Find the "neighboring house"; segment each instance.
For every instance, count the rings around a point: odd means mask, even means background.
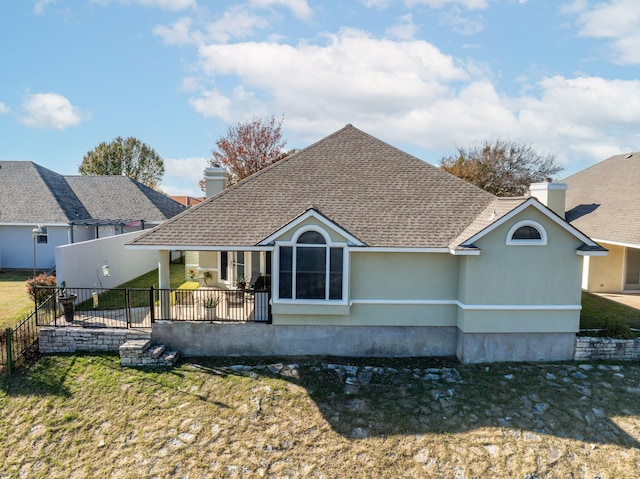
[[[200,203],[205,199],[204,197],[196,198],[190,196],[182,195],[170,195],[169,198],[181,204],[186,207],[193,206]]]
[[[585,258],[583,288],[593,292],[633,292],[640,293],[640,152],[613,156],[565,179],[567,186],[566,216],[568,221],[577,228],[595,239],[609,250],[608,257]]]
[[[243,277],[270,283],[272,324],[261,324],[243,334],[241,325],[225,325],[214,335],[209,328],[219,326],[184,322],[153,324],[154,337],[185,354],[308,354],[396,356],[456,356],[464,362],[504,360],[572,360],[580,316],[582,256],[607,252],[535,198],[498,198],[348,125],[333,134],[226,189],[130,242],[127,247],[159,250],[161,287],[168,287],[169,250],[198,252],[199,267],[208,273],[212,285],[233,288],[235,280]],[[224,177],[224,170],[216,169],[213,176]]]
[[[72,243],[153,227],[184,211],[184,207],[160,193],[125,176],[63,176],[32,162],[22,161],[0,161],[0,268],[33,268],[35,255],[38,270],[48,270],[54,267],[55,247]],[[36,226],[41,226],[40,234],[33,238],[33,231]]]

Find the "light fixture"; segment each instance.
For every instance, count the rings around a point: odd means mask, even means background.
[[[37,239],[38,235],[42,234],[42,226],[38,225],[32,229],[33,247],[33,272],[34,288],[36,285],[35,281],[36,275],[36,247]]]

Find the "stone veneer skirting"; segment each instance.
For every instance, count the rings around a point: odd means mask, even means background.
[[[94,352],[105,351],[118,352],[121,345],[130,340],[151,340],[151,330],[129,329],[98,328],[54,327],[45,326],[39,329],[39,352],[44,353],[70,353],[78,351]]]
[[[248,328],[235,328],[231,325],[192,324],[188,327],[167,322],[155,331],[155,339],[169,340],[172,347],[187,355],[263,355],[286,354],[303,355],[307,354],[362,355],[396,355],[404,348],[403,355],[431,355],[435,356],[454,355],[454,351],[443,345],[452,343],[456,332],[444,327],[433,337],[429,348],[420,350],[416,345],[406,350],[407,337],[415,336],[415,328],[409,328],[409,335],[391,330],[382,335],[386,341],[373,340],[365,347],[353,348],[358,342],[351,337],[335,342],[345,331],[328,331],[322,342],[326,348],[311,347],[314,342],[318,343],[318,336],[311,341],[299,333],[306,328],[295,328],[276,340],[264,335],[264,325],[247,324]],[[39,335],[39,349],[41,353],[70,353],[78,351],[94,352],[103,351],[118,352],[122,344],[131,340],[150,340],[152,335],[150,330],[130,329],[55,327],[41,327]],[[574,360],[640,360],[640,338],[626,340],[597,337],[576,337]],[[507,358],[481,358],[487,361],[503,361]],[[280,347],[273,347],[281,341]],[[433,346],[440,342],[440,348]],[[380,342],[386,343],[382,349]],[[376,342],[378,347],[372,347]]]
[[[576,343],[575,360],[602,360],[606,359],[629,360],[633,360],[640,359],[640,338],[632,339],[615,339],[603,337],[576,337]]]

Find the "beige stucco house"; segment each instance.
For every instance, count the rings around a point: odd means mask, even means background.
[[[456,356],[464,362],[572,359],[580,318],[582,258],[607,252],[534,197],[500,199],[348,125],[342,129],[221,192],[132,241],[128,247],[159,250],[161,286],[168,287],[168,259],[171,249],[197,253],[197,265],[216,286],[232,288],[239,275],[270,284],[271,324],[225,325],[169,322],[153,325],[154,339],[186,354],[433,356]],[[554,200],[554,190],[542,185],[536,195]],[[221,169],[212,169],[209,183],[214,186]]]
[[[568,186],[566,198],[566,218],[574,226],[587,234],[610,251],[606,257],[586,257],[584,263],[583,288],[592,292],[618,293],[623,292],[640,293],[640,152],[613,156],[563,180]]]

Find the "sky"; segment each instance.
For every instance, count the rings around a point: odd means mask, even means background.
[[[132,135],[155,149],[165,161],[166,171],[160,188],[168,194],[202,196],[198,183],[216,142],[235,123],[273,116],[281,119],[286,148],[304,148],[349,123],[432,164],[462,149],[499,139],[527,144],[543,155],[554,155],[563,168],[560,179],[616,154],[640,150],[640,0],[248,0],[5,0],[0,3],[0,160],[32,161],[64,175],[75,175],[84,155],[102,142]]]

